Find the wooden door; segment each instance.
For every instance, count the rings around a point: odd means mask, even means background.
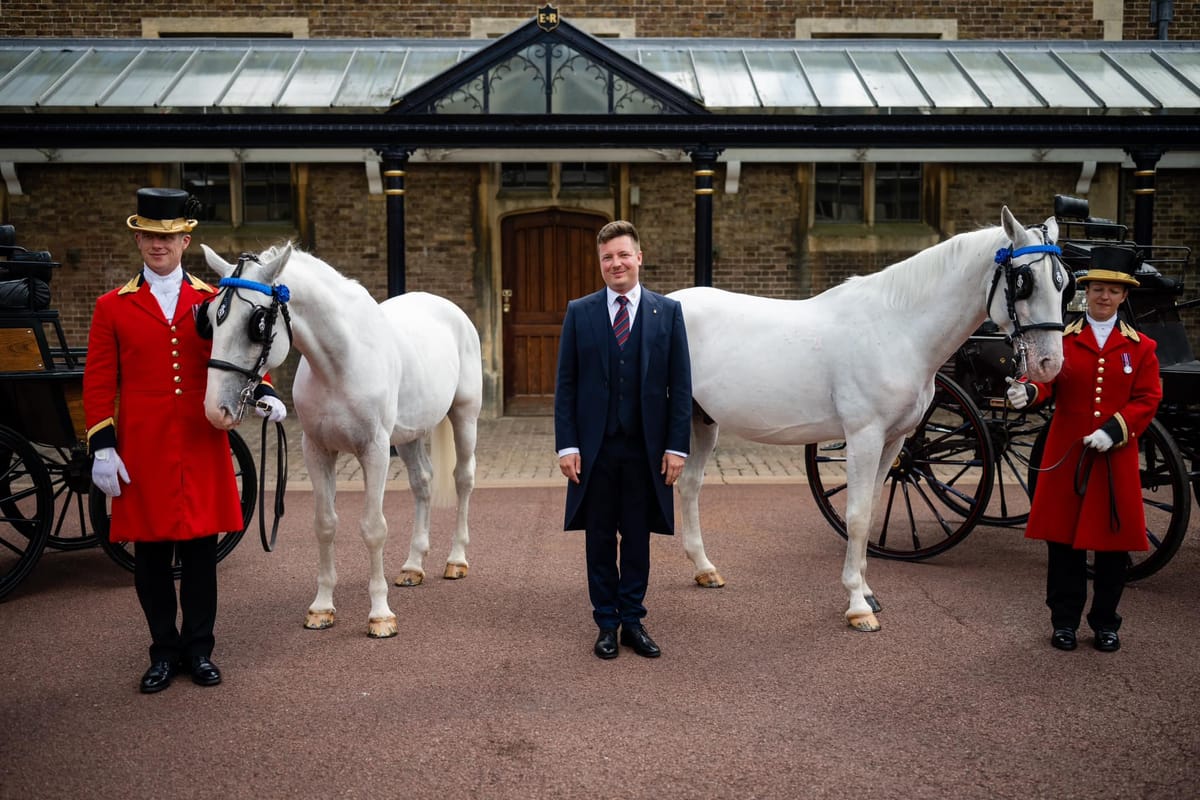
[[[502,224],[502,303],[505,413],[511,415],[552,414],[559,338],[568,300],[583,296],[603,287],[595,242],[598,231],[609,220],[601,215],[551,210],[506,217]]]

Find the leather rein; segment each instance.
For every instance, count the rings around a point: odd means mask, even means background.
[[[236,267],[231,276],[221,279],[217,285],[222,289],[217,312],[217,327],[226,321],[231,301],[235,295],[246,303],[237,293],[237,289],[249,289],[271,297],[271,305],[263,307],[261,350],[253,367],[245,368],[230,362],[210,358],[208,364],[210,368],[238,373],[248,380],[240,393],[236,418],[240,423],[248,406],[254,399],[254,392],[266,372],[266,364],[275,336],[275,323],[280,315],[283,319],[290,346],[293,340],[288,307],[290,293],[286,285],[274,286],[241,278],[241,273],[247,261],[260,262],[256,256],[245,253],[240,256]],[[272,529],[268,537],[265,522],[265,472],[269,419],[264,416],[260,442],[258,494],[260,540],[264,551],[272,552],[276,545],[279,523],[285,512],[284,495],[286,488],[288,469],[287,433],[281,422],[276,422],[276,488]],[[254,404],[261,408],[267,408],[261,400]]]

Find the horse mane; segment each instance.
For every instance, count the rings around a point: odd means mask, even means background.
[[[930,290],[945,281],[947,269],[960,270],[990,239],[1003,238],[1001,226],[990,226],[951,237],[873,274],[851,276],[833,290],[855,288],[874,291],[888,308],[911,308],[928,298]]]
[[[319,257],[302,249],[293,241],[274,245],[263,251],[259,256],[260,260],[265,262],[274,258],[284,249],[290,245],[293,250],[288,262],[297,261],[301,264],[314,268],[325,277],[335,276],[345,282],[347,290],[361,293],[370,298],[369,291],[357,280],[345,275]],[[289,267],[284,266],[284,275]],[[334,286],[328,286],[326,290],[331,290]]]

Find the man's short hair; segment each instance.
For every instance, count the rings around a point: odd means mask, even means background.
[[[629,236],[632,240],[636,249],[640,250],[640,241],[639,236],[635,227],[631,222],[624,220],[616,220],[607,224],[601,228],[597,235],[597,245],[598,247],[616,238],[623,236]]]

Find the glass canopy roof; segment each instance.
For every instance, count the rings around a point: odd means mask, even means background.
[[[795,114],[916,112],[942,114],[979,112],[1103,114],[1196,113],[1200,108],[1200,42],[1176,41],[1118,42],[1027,42],[858,40],[603,39],[597,42],[693,97],[709,112]],[[0,39],[0,111],[188,112],[383,113],[419,87],[492,45],[491,41],[431,39],[314,40],[180,39],[146,40],[78,39]],[[536,93],[522,82],[545,80],[527,66],[533,57],[509,59],[501,82],[480,72],[478,88],[490,83],[487,104],[462,92],[424,113],[487,114],[522,113],[612,113],[602,100],[593,66],[568,56],[556,63],[557,99],[548,109],[529,99]],[[648,100],[628,86],[632,112],[645,113]]]

